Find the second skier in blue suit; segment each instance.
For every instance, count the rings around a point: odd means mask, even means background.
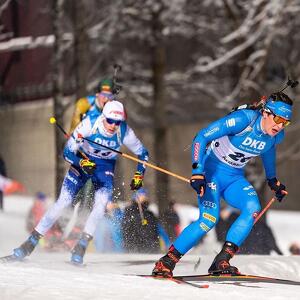
[[[192,175],[190,181],[192,188],[198,193],[199,219],[186,227],[170,248],[167,254],[157,261],[153,270],[152,275],[171,277],[176,264],[180,259],[184,255],[194,246],[215,226],[219,219],[220,203],[221,196],[230,205],[240,210],[240,215],[228,230],[225,243],[221,251],[215,258],[208,272],[214,274],[239,274],[239,270],[235,267],[230,265],[229,261],[237,251],[239,247],[247,237],[261,208],[258,196],[253,186],[245,177],[244,168],[249,160],[257,156],[261,156],[265,171],[268,184],[275,193],[278,200],[281,201],[287,193],[286,188],[277,178],[276,171],[276,146],[284,139],[284,127],[289,124],[292,116],[292,101],[285,93],[279,92],[271,95],[267,100],[263,108],[259,110],[242,109],[231,113],[224,117],[212,123],[204,129],[200,130],[194,139],[192,147]]]

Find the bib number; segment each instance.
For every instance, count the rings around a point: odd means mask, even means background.
[[[228,157],[229,157],[233,160],[237,162],[245,163],[253,157],[247,157],[242,153],[238,152],[234,152],[234,153],[228,155]]]
[[[109,151],[105,151],[97,149],[94,149],[93,153],[94,151],[94,155],[95,154],[100,157],[107,157],[113,152]]]

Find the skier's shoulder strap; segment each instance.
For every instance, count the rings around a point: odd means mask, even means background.
[[[240,110],[244,111],[250,121],[248,125],[244,130],[237,134],[237,136],[241,136],[250,131],[252,131],[253,127],[254,124],[260,115],[260,112],[264,105],[267,99],[267,97],[266,96],[262,96],[259,102],[255,102],[250,104],[244,104],[237,106],[232,109],[230,113],[232,113],[236,111],[240,111]]]
[[[255,110],[251,109],[241,108],[242,109],[237,109],[230,113],[238,112],[236,111],[242,111],[247,119],[248,121],[248,125],[240,132],[234,135],[238,136],[242,136],[248,132],[253,130],[253,127],[256,121],[260,115],[260,111],[259,110]]]
[[[240,105],[233,108],[232,109],[230,113],[235,111],[245,109],[249,110],[253,110],[257,111],[262,109],[264,106],[267,100],[267,98],[266,96],[262,96],[260,100],[253,103],[249,103]]]
[[[118,138],[119,142],[121,142],[122,145],[126,134],[127,128],[128,127],[126,122],[124,121],[122,122],[121,122],[118,132]]]

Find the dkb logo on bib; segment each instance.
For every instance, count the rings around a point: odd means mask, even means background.
[[[264,142],[250,138],[251,137],[247,137],[242,143],[242,145],[246,146],[250,146],[252,148],[260,150],[263,150],[266,144],[266,142]]]

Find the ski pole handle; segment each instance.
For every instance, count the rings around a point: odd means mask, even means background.
[[[51,117],[49,120],[49,121],[51,124],[55,124],[59,130],[63,133],[66,139],[70,138],[70,136],[59,123],[58,124],[55,117]],[[85,159],[89,159],[82,151],[78,150],[78,151],[83,158]]]
[[[50,117],[49,121],[51,124],[55,124],[60,130],[64,135],[66,138],[69,138],[70,136],[63,128],[60,124],[58,124],[55,117]]]

